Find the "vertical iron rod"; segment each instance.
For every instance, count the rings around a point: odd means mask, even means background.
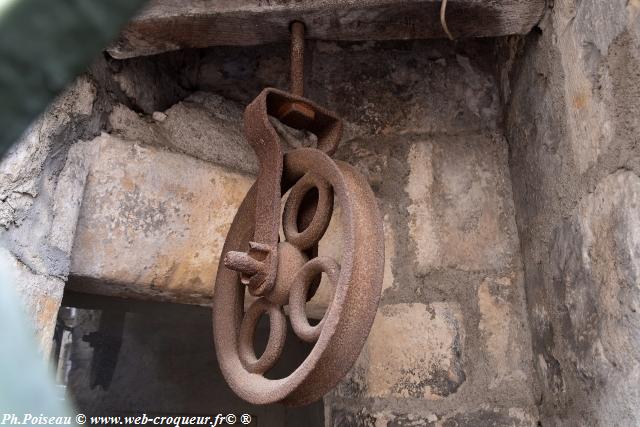
[[[294,21],[291,25],[291,46],[290,59],[291,63],[290,74],[290,89],[291,93],[297,96],[304,96],[304,58],[305,36],[305,24],[299,21]]]

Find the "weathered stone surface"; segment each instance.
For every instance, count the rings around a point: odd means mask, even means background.
[[[638,210],[622,199],[634,200],[636,184],[632,175],[640,174],[640,157],[638,150],[640,91],[638,81],[640,42],[638,35],[640,4],[636,1],[558,0],[540,24],[540,29],[516,45],[509,45],[514,54],[503,69],[503,93],[508,102],[505,125],[510,147],[510,163],[517,217],[525,270],[525,279],[535,360],[541,389],[540,415],[542,424],[610,425],[614,420],[621,425],[638,425],[637,390],[630,391],[630,382],[638,383],[638,357],[617,340],[632,342],[638,327],[628,309],[637,296],[625,293],[637,288],[629,274],[637,254],[628,245],[635,234],[631,212]]]
[[[96,94],[96,89],[92,82],[85,77],[80,77],[36,122],[32,124],[22,137],[9,151],[4,157],[0,165],[0,225],[6,228],[13,223],[20,225],[33,203],[33,199],[39,194],[39,185],[46,160],[57,141],[60,132],[80,116],[89,116],[92,112]]]
[[[445,419],[437,425],[444,427],[465,427],[488,426],[503,426],[526,427],[532,427],[538,425],[536,417],[519,408],[510,408],[506,410],[499,408],[492,408],[488,406],[478,410],[465,413],[459,413]]]
[[[501,106],[491,62],[494,47],[485,40],[474,40],[457,43],[441,41],[341,43],[327,42],[308,42],[309,69],[306,75],[305,96],[334,111],[347,123],[345,140],[370,134],[384,135],[445,132],[453,134],[484,129],[496,129],[501,116]],[[246,105],[266,86],[288,89],[289,61],[289,47],[285,44],[259,48],[220,47],[203,50],[198,63],[197,84],[199,88],[215,92]]]
[[[336,427],[376,427],[376,417],[362,410],[358,411],[350,411],[342,409],[334,409],[331,413],[332,418],[329,425]]]
[[[181,55],[166,60],[150,61],[135,58],[129,61],[126,67],[119,67],[117,63],[110,61],[106,62],[111,66],[109,77],[114,80],[114,85],[124,94],[127,100],[138,111],[142,111],[147,114],[151,114],[157,110],[163,110],[172,106],[175,102],[188,96],[191,91],[187,88],[189,84],[184,79],[176,78],[178,70],[187,71],[189,66],[183,59]]]
[[[164,118],[160,121],[141,116],[123,105],[116,106],[110,115],[109,121],[114,133],[127,140],[138,141],[149,145],[165,147],[184,153],[196,158],[224,166],[235,170],[257,175],[257,158],[243,135],[242,110],[238,104],[213,94],[198,92],[181,102],[174,105],[163,113]]]
[[[214,5],[197,1],[155,0],[126,28],[120,38],[108,51],[116,58],[127,58],[178,49],[219,45],[253,45],[287,41],[289,37],[289,25],[294,19],[306,22],[308,38],[330,40],[397,40],[435,38],[447,37],[441,26],[439,15],[441,3],[437,0],[418,0],[407,2],[392,0],[382,1],[370,0],[344,3],[331,0],[317,0],[266,2],[255,0],[230,1],[218,2]],[[545,4],[543,0],[512,0],[504,1],[457,0],[448,7],[447,20],[449,28],[456,37],[484,37],[527,33],[542,15]]]
[[[378,197],[385,216],[387,261],[389,276],[382,300],[383,307],[414,303],[428,306],[433,301],[446,301],[465,314],[460,325],[465,330],[459,356],[465,379],[455,392],[432,400],[418,394],[383,392],[371,396],[367,378],[402,378],[402,368],[390,366],[369,373],[365,355],[339,387],[337,394],[326,399],[330,407],[340,407],[345,400],[352,418],[362,404],[374,401],[375,412],[368,412],[380,425],[409,423],[413,415],[418,426],[428,417],[421,412],[428,409],[439,414],[441,420],[461,408],[462,413],[471,412],[484,402],[509,402],[513,407],[522,408],[533,417],[536,413],[533,392],[530,343],[525,307],[523,283],[507,160],[507,143],[498,135],[489,134],[452,136],[436,132],[431,135],[394,135],[358,138],[345,142],[337,156],[356,166],[368,180]],[[413,348],[440,346],[417,320],[411,323],[420,339],[401,333],[391,333],[377,351],[404,360],[392,348],[397,347],[399,352],[411,353]],[[398,406],[405,409],[407,417],[397,414]],[[449,253],[443,256],[440,247],[444,247]]]
[[[73,249],[71,272],[74,277],[70,284],[73,289],[112,295],[135,296],[196,303],[204,303],[211,299],[219,257],[230,223],[252,180],[247,177],[183,155],[126,142],[107,135],[102,135],[90,143],[98,147],[91,163]]]
[[[459,305],[447,303],[433,303],[429,305],[413,303],[388,305],[380,308],[363,352],[346,380],[340,385],[339,394],[349,397],[408,397],[431,400],[437,400],[455,393],[466,378],[461,355],[465,334],[462,316]]]
[[[80,198],[82,186],[74,183],[83,179],[82,171],[71,172],[70,165],[75,162],[73,154],[66,155],[72,139],[79,136],[96,125],[94,106],[97,90],[95,83],[85,76],[81,76],[35,121],[1,161],[0,168],[0,224],[4,227],[0,235],[0,247],[15,279],[14,284],[25,305],[25,311],[30,317],[43,356],[48,356],[59,306],[68,272],[71,247],[69,239],[75,229],[75,216],[73,212]]]
[[[7,231],[0,235],[1,245],[6,247],[22,262],[37,274],[50,275],[66,279],[69,266],[69,248],[58,247],[60,237],[67,233],[73,233],[75,222],[72,218],[63,219],[64,213],[73,203],[77,203],[78,189],[69,181],[70,177],[61,176],[61,171],[65,168],[70,140],[79,137],[85,129],[95,126],[93,106],[96,98],[96,86],[86,76],[82,76],[62,95],[47,110],[27,131],[3,161],[3,174],[0,180],[4,199],[12,207],[11,216],[7,220]],[[54,203],[55,197],[60,197],[59,203]]]
[[[49,237],[51,244],[70,258],[78,220],[89,170],[88,157],[95,153],[95,147],[87,143],[77,143],[69,149],[64,169],[60,173],[53,198],[52,209],[52,225]]]
[[[622,425],[640,424],[640,395],[638,389],[640,376],[640,278],[640,177],[630,172],[619,172],[605,179],[592,194],[583,200],[572,217],[555,231],[550,256],[552,282],[547,283],[548,300],[553,302],[549,317],[555,335],[547,344],[552,356],[560,363],[560,373],[564,386],[559,394],[578,388],[582,402],[592,408],[599,408],[589,417],[604,425],[614,413]],[[545,378],[547,387],[552,389],[555,378],[551,374]],[[548,368],[544,364],[540,367],[544,373]]]
[[[365,409],[353,409],[342,408],[331,411],[331,426],[336,427],[376,427],[380,426],[391,427],[403,427],[407,426],[424,427],[433,427],[437,426],[438,416],[434,414],[425,415],[412,413],[408,414],[399,414],[394,411],[373,411]]]
[[[0,248],[0,263],[10,269],[9,274],[15,283],[18,295],[23,305],[24,312],[28,317],[37,339],[39,348],[43,355],[47,357],[51,344],[58,311],[62,297],[65,282],[59,278],[36,274],[31,271],[4,248]]]
[[[339,408],[331,411],[331,426],[350,427],[354,426],[361,427],[376,427],[380,426],[393,427],[406,427],[410,426],[421,427],[463,427],[496,426],[532,427],[537,425],[536,417],[521,408],[504,408],[482,405],[482,409],[477,409],[466,412],[459,412],[449,416],[439,416],[435,413],[430,413],[423,411],[412,413],[405,413],[395,410],[374,411],[367,408]]]
[[[442,40],[436,41],[344,43],[310,41],[308,49],[309,69],[306,75],[306,96],[337,112],[346,122],[346,140],[368,134],[403,134],[444,132],[453,134],[484,129],[498,129],[501,116],[501,105],[493,69],[494,45],[485,39],[454,43]],[[187,108],[198,102],[172,90],[164,91],[166,75],[158,82],[152,78],[160,69],[184,86],[218,94],[227,99],[224,103],[215,103],[215,96],[194,95],[204,99],[206,113],[194,120],[200,123],[205,116],[218,124],[227,119],[227,112],[233,113],[235,100],[240,111],[265,87],[288,88],[289,50],[286,44],[263,47],[221,47],[192,51],[180,51],[151,57],[120,61],[112,60],[118,74],[134,74],[133,79],[149,81],[131,86],[144,94],[132,93],[127,102],[122,103],[151,116],[155,112],[163,112],[183,99]],[[151,63],[149,73],[142,72],[139,61]]]
[[[518,242],[513,214],[509,176],[506,172],[506,151],[498,137],[469,136],[452,138],[445,141],[427,140],[411,145],[408,157],[410,171],[406,191],[412,204],[408,207],[410,236],[414,242],[419,273],[424,274],[431,270],[446,268],[453,268],[467,271],[505,268],[510,265],[517,250]]]
[[[503,389],[508,386],[517,389],[523,384],[530,382],[531,369],[529,364],[530,350],[529,330],[526,322],[525,306],[521,300],[523,282],[521,274],[513,274],[509,276],[493,277],[484,279],[478,288],[478,305],[480,314],[479,329],[485,350],[488,355],[488,364],[489,368],[486,372],[489,382],[489,389]]]

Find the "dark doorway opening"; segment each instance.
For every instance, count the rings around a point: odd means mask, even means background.
[[[65,387],[67,397],[80,413],[90,416],[121,415],[171,415],[202,416],[222,414],[252,415],[252,425],[269,426],[324,426],[324,409],[322,401],[301,408],[290,408],[280,404],[260,406],[248,404],[236,396],[227,385],[219,368],[213,344],[211,308],[168,303],[148,302],[70,292],[66,292],[58,317],[53,354],[58,382]],[[276,375],[290,373],[310,351],[311,347],[290,333],[287,337],[287,353],[274,369]],[[268,319],[262,319],[256,332],[256,347],[257,355],[266,343],[269,329]]]

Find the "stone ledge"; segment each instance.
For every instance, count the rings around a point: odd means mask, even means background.
[[[142,146],[103,134],[90,143],[97,151],[92,159],[79,217],[71,260],[71,275],[76,277],[69,283],[73,290],[126,296],[137,295],[154,299],[190,303],[208,303],[212,295],[219,257],[228,229],[238,207],[251,184],[251,178],[183,155],[156,148]]]

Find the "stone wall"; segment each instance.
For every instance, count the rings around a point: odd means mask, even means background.
[[[347,145],[350,159],[360,165],[368,159],[367,151],[373,151],[382,165],[382,185],[376,190],[385,216],[388,274],[385,278],[382,302],[365,349],[352,372],[329,399],[335,425],[407,425],[409,421],[426,425],[535,425],[536,415],[532,394],[528,327],[525,322],[522,274],[507,165],[505,139],[489,130],[454,135],[440,134],[384,137],[380,140],[368,138]],[[403,190],[399,193],[395,178],[400,176]]]
[[[336,156],[353,164],[366,176],[378,199],[385,226],[386,265],[381,306],[365,348],[351,374],[324,400],[328,425],[535,425],[538,419],[533,393],[531,345],[524,300],[524,279],[508,163],[508,147],[501,128],[502,112],[494,69],[493,40],[464,42],[310,43],[307,96],[345,117],[346,135]],[[47,233],[65,242],[63,270],[42,271],[58,279],[60,293],[65,280],[76,291],[199,304],[209,304],[220,248],[235,210],[257,170],[255,160],[240,132],[242,108],[265,86],[286,87],[288,46],[277,45],[249,48],[215,48],[120,61],[100,59],[80,81],[94,88],[89,123],[75,119],[76,133],[64,133],[57,169],[36,174],[42,182],[55,182],[60,191],[51,198],[37,197],[46,209],[68,206],[64,223],[70,230]],[[26,228],[13,221],[4,235],[13,254],[34,253],[44,246],[34,239],[25,250],[8,237],[15,235],[38,236],[39,227]],[[323,250],[331,252],[339,246],[333,233]],[[62,193],[63,176],[74,185]],[[30,208],[30,216],[43,210]]]
[[[501,68],[503,93],[507,104],[505,130],[510,149],[510,163],[517,219],[525,270],[525,280],[535,364],[539,385],[536,395],[543,425],[638,425],[640,421],[640,329],[639,230],[640,116],[640,3],[635,0],[556,0],[538,28],[524,39],[513,39],[502,46],[512,53]]]
[[[496,96],[496,82],[489,70],[492,58],[430,43],[414,43],[411,51],[403,54],[407,59],[415,55],[425,62],[404,62],[395,49],[384,55],[395,68],[371,83],[345,87],[368,90],[379,99],[370,103],[370,114],[385,124],[344,142],[337,155],[358,167],[368,178],[380,202],[385,224],[387,263],[381,305],[365,348],[351,373],[326,400],[330,425],[536,425],[537,415],[532,396],[529,338],[524,309],[523,278],[507,160],[507,145],[499,129],[501,110]],[[405,83],[409,99],[399,100],[394,80]],[[348,77],[358,82],[360,70],[356,68]]]
[[[71,248],[77,220],[80,193],[86,173],[79,169],[73,174],[61,172],[77,161],[73,155],[67,155],[70,144],[80,138],[90,136],[100,128],[100,114],[95,106],[96,94],[95,84],[86,77],[81,77],[51,105],[41,118],[32,124],[22,137],[7,154],[0,165],[0,223],[2,231],[0,235],[1,256],[11,265],[15,282],[27,314],[32,318],[41,351],[48,354],[56,318],[65,283],[68,277]]]

